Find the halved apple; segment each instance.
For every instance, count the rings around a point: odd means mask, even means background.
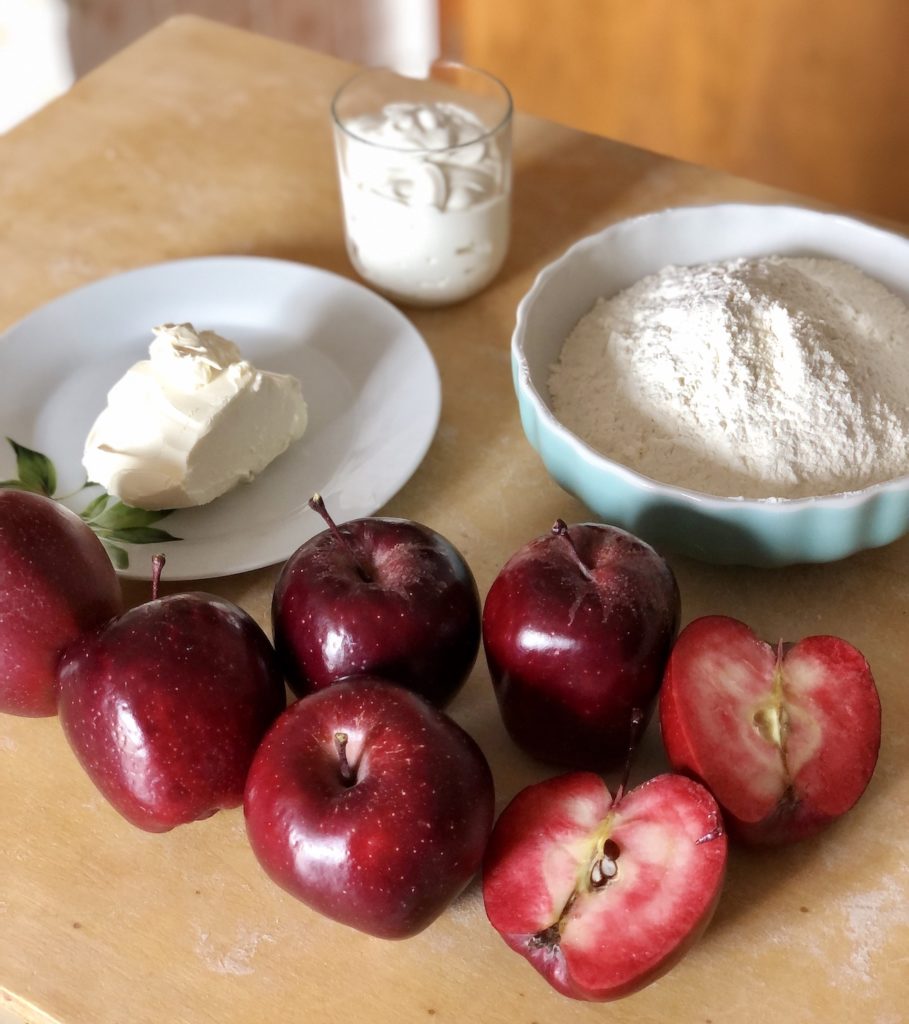
[[[702,781],[718,800],[731,835],[754,844],[780,844],[809,837],[851,808],[863,793],[874,771],[880,743],[881,719],[880,699],[867,661],[855,647],[834,636],[814,636],[774,648],[757,637],[747,625],[727,616],[707,616],[691,622],[679,637],[668,662],[660,698],[660,721],[664,745],[673,768]]]
[[[573,998],[605,1001],[628,995],[656,979],[677,962],[708,924],[719,897],[725,872],[727,846],[717,803],[702,785],[679,775],[661,775],[614,800],[603,780],[594,773],[574,772],[526,788],[515,797],[497,821],[484,861],[483,892],[487,917],[508,945],[526,958],[558,991]]]

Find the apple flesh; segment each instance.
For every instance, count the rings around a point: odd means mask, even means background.
[[[523,956],[559,992],[577,999],[605,1001],[625,996],[652,982],[676,963],[707,926],[719,899],[725,872],[727,845],[717,804],[706,788],[680,775],[660,775],[614,801],[603,779],[590,772],[575,772],[525,788],[514,798],[496,823],[483,864],[483,894],[488,919],[509,946]]]
[[[479,868],[492,823],[495,797],[490,769],[478,745],[458,725],[419,696],[381,680],[366,678],[341,682],[292,704],[278,719],[264,739],[249,773],[244,804],[248,836],[257,858],[274,881],[311,908],[346,925],[382,938],[403,939],[425,928],[458,895]]]
[[[191,593],[167,596],[136,607],[98,631],[84,636],[67,651],[60,668],[60,717],[64,732],[78,759],[100,791],[127,820],[146,831],[161,832],[242,803],[246,774],[260,739],[285,705],[284,685],[271,644],[254,620],[234,604],[207,594]]]
[[[122,609],[122,596],[117,576],[99,540],[79,517],[52,499],[25,491],[0,490],[0,711],[30,717],[50,716],[57,712],[57,668],[62,652],[85,631],[93,628],[116,616]]]
[[[491,586],[483,611],[483,639],[487,660],[504,724],[515,742],[534,757],[553,764],[601,770],[619,766],[628,748],[631,709],[649,710],[659,688],[665,663],[678,627],[680,604],[675,578],[667,563],[648,545],[624,531],[607,525],[584,524],[567,527],[559,520],[551,532],[528,543],[506,563]]]
[[[814,636],[775,649],[755,636],[747,625],[726,616],[707,616],[694,621],[682,632],[668,662],[660,703],[660,721],[664,746],[674,768],[701,780],[716,796],[732,836],[753,844],[778,844],[807,838],[850,809],[863,793],[874,771],[880,743],[881,706],[870,668],[861,653],[846,641],[832,636]]]
[[[478,654],[480,635],[480,606],[475,581],[464,559],[446,539],[426,526],[399,519],[363,518],[336,527],[321,507],[331,527],[304,543],[286,564],[275,586],[272,613],[276,648],[291,689],[298,697],[320,690],[344,678],[369,674],[387,679],[424,696],[440,707],[447,703],[466,680]],[[312,507],[319,507],[322,499],[314,498]]]

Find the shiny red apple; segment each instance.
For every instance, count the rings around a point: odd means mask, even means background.
[[[483,642],[504,725],[517,744],[539,760],[572,767],[602,769],[619,765],[628,747],[628,725],[633,708],[648,709],[655,698],[679,619],[679,592],[669,564],[648,545],[626,532],[611,526],[587,523],[568,527],[559,519],[551,532],[528,543],[509,559],[492,584],[483,611]]]
[[[247,613],[227,600],[200,592],[156,597],[161,556],[157,556],[152,601],[132,609],[95,632],[86,634],[69,648],[61,663],[59,712],[64,732],[78,759],[100,791],[127,820],[146,831],[160,832],[241,804],[247,771],[263,734],[285,705],[284,685],[273,650],[265,634]]]
[[[860,652],[844,640],[831,636],[813,636],[774,648],[757,637],[746,624],[725,616],[708,616],[694,620],[681,633],[669,659],[660,699],[660,722],[664,745],[673,767],[703,781],[720,803],[731,835],[754,844],[778,844],[810,837],[850,809],[863,793],[874,771],[880,743],[881,715],[879,696],[868,664]]]
[[[493,819],[494,795],[491,772],[478,744],[446,715],[415,694],[383,681],[366,678],[341,682],[292,704],[277,720],[264,739],[249,772],[244,805],[248,835],[257,858],[273,880],[310,907],[342,923],[383,938],[405,938],[425,928],[458,895],[479,868]]]
[[[317,494],[309,504],[326,520],[329,528],[303,544],[286,564],[276,584],[272,609],[275,644],[291,689],[300,697],[348,677],[366,674],[379,676],[419,693],[441,707],[450,700],[466,680],[478,653],[480,634],[480,607],[475,581],[463,557],[445,538],[426,526],[400,519],[363,518],[336,527]]]
[[[483,894],[488,919],[509,946],[523,956],[559,992],[577,999],[606,1001],[625,996],[652,982],[676,963],[707,926],[718,901],[725,873],[727,846],[716,801],[702,785],[679,775],[661,775],[614,799],[598,774],[576,771],[526,788],[515,797],[497,821],[483,863]]]
[[[57,668],[62,652],[85,631],[93,628],[116,616],[122,609],[121,590],[114,569],[99,540],[79,517],[52,499],[34,493],[0,489],[0,711],[25,716],[50,716],[57,712]]]

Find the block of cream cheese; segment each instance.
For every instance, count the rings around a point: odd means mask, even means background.
[[[197,332],[191,324],[168,324],[155,328],[148,359],[134,364],[109,392],[106,407],[97,418],[87,438],[82,462],[89,478],[131,506],[147,509],[180,508],[205,504],[257,474],[305,432],[308,414],[299,382],[295,377],[258,370],[243,358],[236,345],[211,331]]]

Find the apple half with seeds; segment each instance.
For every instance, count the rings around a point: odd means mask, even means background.
[[[660,721],[664,745],[673,768],[702,781],[718,800],[731,835],[751,844],[781,844],[810,837],[850,809],[862,795],[874,771],[880,745],[881,703],[868,663],[856,648],[836,636],[813,636],[774,648],[757,637],[746,624],[726,616],[707,616],[695,620],[681,633],[669,659],[660,698]]]
[[[659,977],[677,962],[708,925],[722,890],[728,848],[717,803],[703,785],[680,775],[663,774],[614,799],[602,778],[590,772],[574,772],[528,787],[516,796],[497,821],[484,861],[483,892],[487,917],[509,946],[523,956],[559,992],[577,999],[605,1001],[631,994]]]

